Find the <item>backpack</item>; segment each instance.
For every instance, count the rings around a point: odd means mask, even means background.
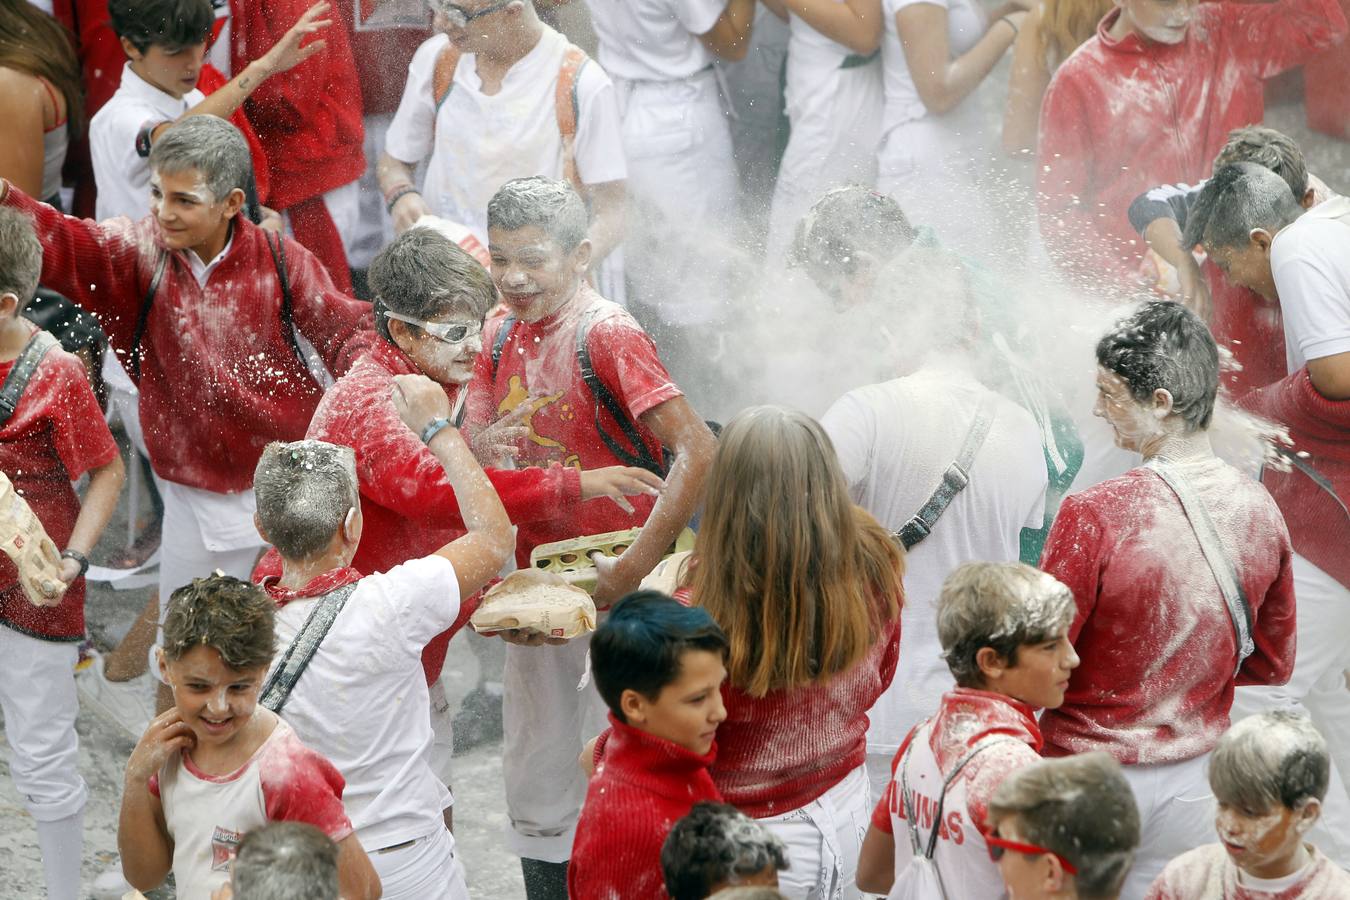
[[[590,60],[584,50],[569,43],[560,66],[555,93],[555,112],[558,129],[562,139],[563,165],[563,176],[582,196],[586,196],[575,161],[575,140],[579,115],[579,105],[577,87],[581,71]],[[452,44],[448,44],[439,51],[433,64],[432,89],[436,115],[433,116],[433,139],[434,143],[435,123],[440,109],[453,87],[455,70],[463,53]]]

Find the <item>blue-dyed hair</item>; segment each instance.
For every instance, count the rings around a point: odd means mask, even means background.
[[[690,650],[700,650],[719,654],[725,659],[729,651],[729,642],[724,632],[703,608],[685,606],[660,591],[645,590],[631,593],[619,601],[593,635],[590,648],[592,672],[598,691],[617,719],[626,723],[619,699],[625,690],[633,690],[654,701],[663,688],[677,680],[680,674],[682,654]]]

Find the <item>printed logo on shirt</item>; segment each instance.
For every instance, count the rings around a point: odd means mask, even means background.
[[[237,853],[238,846],[242,838],[242,834],[220,826],[215,826],[212,838],[212,871],[225,871]]]
[[[512,374],[508,380],[508,390],[498,407],[499,414],[505,414],[528,402],[529,410],[521,419],[520,424],[528,429],[527,440],[540,447],[557,450],[560,462],[566,466],[580,466],[579,454],[572,453],[559,441],[539,434],[535,427],[534,416],[561,399],[564,393],[558,393],[532,397],[521,376]],[[575,414],[570,404],[563,403],[554,413],[564,419],[574,418]],[[554,460],[555,454],[545,454],[549,461]],[[542,460],[530,459],[535,462]]]
[[[964,844],[964,821],[960,811],[950,811],[945,816],[939,828],[939,839],[950,841],[958,846]],[[931,831],[937,807],[936,801],[916,791],[914,797],[916,809],[917,824],[921,832],[926,833]],[[891,791],[891,812],[899,819],[904,819],[904,812],[897,783],[897,789]]]

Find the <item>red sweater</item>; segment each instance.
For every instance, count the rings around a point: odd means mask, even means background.
[[[1312,385],[1305,368],[1243,398],[1243,406],[1286,426],[1294,443],[1293,450],[1309,454],[1305,459],[1330,481],[1341,498],[1350,504],[1350,401],[1331,401],[1320,395]],[[1326,492],[1301,471],[1279,472],[1267,467],[1261,478],[1285,516],[1295,551],[1350,589],[1350,518]]]
[[[363,114],[356,89],[360,81],[346,31],[339,20],[321,34],[327,48],[287,72],[268,78],[245,102],[244,109],[264,148],[270,173],[270,205],[281,210],[359,179],[365,171]],[[264,54],[285,35],[312,3],[308,0],[231,0],[231,65],[236,74]]]
[[[827,682],[795,690],[773,692],[762,698],[753,698],[726,684],[722,689],[728,716],[718,729],[719,755],[711,770],[715,782],[727,801],[754,818],[768,818],[802,807],[826,793],[866,760],[867,711],[892,682],[899,654],[900,620],[893,622],[857,667]]]
[[[1228,555],[1235,561],[1252,611],[1254,650],[1235,677],[1237,641],[1227,606],[1179,500],[1160,476],[1142,467],[1064,499],[1047,541],[1041,567],[1073,590],[1078,610],[1069,634],[1083,663],[1072,674],[1063,706],[1043,713],[1040,724],[1049,757],[1103,749],[1123,764],[1157,764],[1184,761],[1208,752],[1227,728],[1235,685],[1284,684],[1292,672],[1295,647],[1295,612],[1290,541],[1282,517],[1265,488],[1229,465],[1214,458],[1179,465],[1212,517]]]
[[[1121,12],[1113,10],[1100,23],[1097,33],[1057,69],[1042,104],[1038,153],[1038,199],[1041,230],[1049,253],[1067,272],[1093,284],[1135,283],[1145,245],[1126,219],[1131,201],[1154,184],[1192,183],[1209,175],[1212,160],[1232,129],[1263,121],[1263,80],[1293,67],[1346,34],[1346,20],[1336,0],[1281,0],[1271,3],[1200,3],[1186,38],[1178,45],[1164,45],[1130,35],[1118,41],[1107,34]]]
[[[568,869],[568,896],[574,900],[611,900],[615,898],[642,898],[650,900],[667,897],[659,851],[673,825],[701,801],[722,801],[707,769],[717,754],[716,744],[708,754],[701,757],[669,741],[620,723],[610,714],[610,728],[596,747],[597,768],[589,784],[577,827]]]
[[[161,478],[222,494],[248,490],[261,449],[269,442],[301,439],[320,398],[321,390],[292,350],[281,324],[281,288],[263,231],[237,215],[228,251],[202,288],[191,270],[186,251],[171,251],[141,345],[140,417],[152,465]],[[131,346],[137,320],[159,254],[166,252],[153,217],[134,223],[124,217],[101,223],[64,216],[9,185],[0,203],[32,213],[44,251],[42,282],[98,316],[114,350],[124,359]],[[285,239],[295,327],[312,343],[331,372],[340,376],[372,337],[370,306],[336,292],[320,263],[298,243]]]

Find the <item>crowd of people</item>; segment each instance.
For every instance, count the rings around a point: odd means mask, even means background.
[[[1263,125],[1263,82],[1343,42],[1350,26],[1334,0],[625,0],[52,0],[0,0],[0,109],[15,130],[0,148],[0,472],[0,700],[11,776],[33,824],[48,898],[135,897],[169,885],[182,900],[466,900],[475,876],[453,833],[485,812],[453,804],[453,759],[468,740],[440,677],[450,652],[482,658],[475,740],[499,737],[507,833],[528,900],[637,898],[1285,900],[1350,896],[1350,203],[1289,137]],[[528,628],[464,629],[488,590],[551,543],[631,532],[621,553],[589,557],[598,627],[572,638]],[[120,564],[157,563],[158,589],[119,646],[94,648],[86,635],[85,574],[119,503],[145,498],[150,515]],[[78,715],[104,715],[136,742],[125,762],[115,864],[86,881]],[[772,366],[775,355],[822,348],[794,376],[832,392],[819,411],[771,403],[728,373]],[[998,156],[1035,157],[1035,198],[1012,212]],[[1012,56],[1002,133],[974,97],[1008,55]],[[23,523],[26,502],[50,541]]]

